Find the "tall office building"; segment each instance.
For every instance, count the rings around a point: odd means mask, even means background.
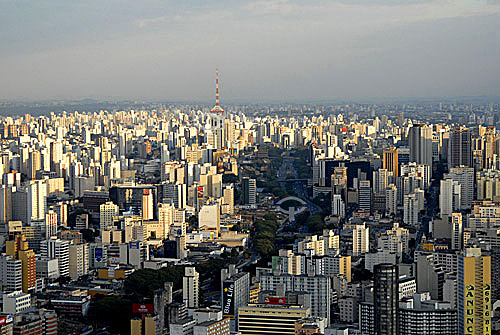
[[[451,167],[450,172],[444,175],[444,179],[451,179],[457,182],[460,186],[461,190],[460,209],[471,209],[474,196],[474,168],[470,167],[459,166],[457,167]]]
[[[150,189],[145,189],[143,190],[142,203],[142,216],[144,220],[153,220],[154,216],[153,209],[154,211],[154,206],[153,204],[154,200],[153,195]]]
[[[460,185],[458,182],[451,179],[445,179],[440,181],[440,186],[439,205],[441,218],[445,218],[450,216],[454,212],[460,209],[461,198],[461,194],[462,194]]]
[[[393,184],[392,184],[387,187],[385,191],[386,209],[386,213],[390,215],[393,214],[397,214],[397,201],[398,197],[397,192],[398,192],[397,187]]]
[[[341,218],[345,217],[345,204],[340,194],[332,194],[332,215],[337,216]]]
[[[358,256],[369,251],[369,227],[366,227],[364,223],[363,224],[359,224],[354,227],[353,230],[353,254],[354,256]]]
[[[0,188],[0,223],[7,223],[7,222],[12,220],[13,216],[13,211],[12,213],[13,208],[12,203],[12,187],[10,186],[2,185]]]
[[[409,131],[408,138],[409,136],[410,156],[410,161],[415,162],[419,164],[425,164],[432,167],[432,139],[433,137],[432,126],[428,125],[421,125],[417,124],[412,126]]]
[[[358,204],[360,209],[365,211],[368,213],[372,213],[372,192],[371,185],[369,180],[361,180],[360,182],[359,180],[358,199]]]
[[[221,285],[222,293],[221,291],[223,316],[232,319],[237,318],[238,307],[245,306],[249,303],[250,287],[250,274],[246,272],[236,272],[234,265],[230,265],[230,269],[221,269]]]
[[[412,194],[405,195],[404,198],[404,203],[403,218],[403,222],[408,225],[415,227],[419,226],[418,225],[418,222],[419,206],[417,197],[415,193],[410,193]]]
[[[485,140],[483,154],[483,169],[489,169],[493,168],[495,160],[495,154],[498,158],[499,153],[496,147],[496,131],[495,127],[489,126],[486,131],[485,136],[484,134]]]
[[[185,267],[185,274],[183,278],[183,301],[187,308],[198,308],[199,304],[199,275],[194,267]]]
[[[173,214],[174,208],[171,204],[161,203],[160,203],[158,207],[158,222],[162,225],[164,233],[164,237],[162,238],[167,238],[170,231],[170,228],[173,223]]]
[[[243,200],[242,198],[242,203],[246,205],[255,205],[256,203],[256,180],[254,179],[244,177],[242,183],[242,194]]]
[[[69,250],[70,242],[68,241],[61,240],[55,237],[51,237],[50,239],[45,240],[40,243],[40,253],[43,258],[54,258],[58,259],[59,271],[61,277],[69,276]]]
[[[397,265],[387,264],[374,265],[374,316],[375,334],[380,335],[398,335],[398,313],[399,295],[398,288],[399,278]]]
[[[119,207],[112,202],[110,201],[100,205],[100,231],[109,230],[113,227],[113,217],[118,215],[119,213]]]
[[[492,331],[491,320],[491,315],[492,311],[491,306],[491,256],[482,256],[480,248],[468,248],[458,258],[457,285],[457,298],[459,330],[459,335],[491,335]]]
[[[450,217],[451,229],[451,239],[452,249],[455,250],[461,250],[463,246],[463,231],[462,214],[460,213],[452,213]]]
[[[22,288],[23,292],[27,292],[32,290],[36,288],[36,257],[34,251],[28,247],[28,242],[25,236],[21,234],[14,236],[14,240],[6,242],[6,254],[9,255],[18,260],[21,260],[22,264]]]
[[[398,154],[398,149],[394,147],[392,147],[383,152],[383,168],[388,170],[392,172],[394,177],[400,176],[399,175]]]
[[[42,180],[31,181],[31,182],[27,187],[27,204],[28,216],[27,220],[43,220],[45,215],[46,206],[47,186]]]
[[[460,166],[469,167],[474,167],[473,163],[472,140],[472,134],[471,130],[467,128],[461,127],[452,130],[450,134],[448,153],[448,169]]]
[[[45,238],[48,239],[52,237],[57,235],[58,218],[56,212],[52,210],[48,210],[50,211],[45,215]]]

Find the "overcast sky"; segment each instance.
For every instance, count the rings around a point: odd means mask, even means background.
[[[500,95],[500,0],[296,0],[219,1],[157,0],[0,0],[0,99],[109,98],[199,101],[213,100],[215,67],[220,69],[222,103],[240,101],[300,101],[394,97],[424,97]]]

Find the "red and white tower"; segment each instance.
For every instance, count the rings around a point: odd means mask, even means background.
[[[216,69],[216,102],[215,106],[211,109],[211,113],[217,113],[224,114],[225,112],[219,103],[219,86],[218,73],[218,69]]]

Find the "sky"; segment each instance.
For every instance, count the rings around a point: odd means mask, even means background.
[[[417,97],[500,96],[500,0],[218,0],[0,0],[0,100],[83,99],[130,99],[168,101],[210,101],[214,99],[215,68],[219,68],[221,85],[221,102],[326,101],[380,98]]]

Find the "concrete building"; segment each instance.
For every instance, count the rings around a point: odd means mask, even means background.
[[[22,291],[14,291],[14,292],[3,294],[3,301],[2,312],[8,314],[12,314],[14,315],[22,313],[28,310],[31,306],[31,295],[27,293],[23,293]]]
[[[58,259],[58,263],[60,276],[69,276],[69,250],[70,242],[61,240],[55,237],[49,239],[41,242],[41,246],[40,253],[41,257],[46,258],[54,258]]]
[[[374,327],[376,334],[385,335],[399,335],[398,318],[399,290],[399,284],[398,265],[382,264],[374,266]]]
[[[187,308],[198,308],[199,304],[199,275],[194,267],[185,267],[185,274],[183,278],[183,300]]]
[[[366,227],[365,224],[357,224],[353,229],[353,255],[356,256],[363,254],[369,251],[369,227]]]
[[[81,244],[71,244],[69,247],[69,275],[73,281],[84,275],[88,273],[89,267],[89,248],[87,243],[83,243]]]
[[[22,261],[17,259],[10,255],[2,254],[4,255],[0,255],[0,277],[2,289],[3,293],[4,292],[22,291]]]

